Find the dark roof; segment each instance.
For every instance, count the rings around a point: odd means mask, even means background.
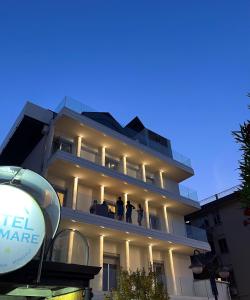
[[[128,123],[125,127],[125,128],[129,128],[134,130],[138,132],[141,132],[144,128],[145,130],[145,127],[139,118],[136,116],[135,118]]]
[[[185,219],[189,220],[190,219],[195,219],[195,218],[200,216],[205,215],[209,212],[213,211],[222,207],[224,207],[232,203],[232,202],[239,201],[239,191],[237,191],[230,194],[211,202],[206,204],[202,205],[200,210],[185,216]]]
[[[110,113],[106,112],[82,112],[82,116],[83,115],[94,120],[95,121],[100,123],[112,129],[121,133],[123,133],[123,128],[115,119]]]

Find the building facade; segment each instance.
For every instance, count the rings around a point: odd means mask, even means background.
[[[230,269],[230,279],[229,277],[231,295],[233,299],[250,299],[249,272],[250,264],[249,259],[250,245],[250,241],[249,237],[250,233],[250,228],[248,224],[249,220],[244,211],[240,202],[238,194],[238,187],[236,187],[215,195],[203,201],[202,209],[187,216],[186,217],[186,221],[191,224],[207,230],[208,241],[209,241],[212,251],[218,258],[217,264],[222,264]]]
[[[121,266],[125,270],[147,269],[151,266],[158,271],[172,298],[203,299],[201,289],[195,290],[192,272],[189,268],[190,264],[190,256],[195,248],[205,252],[210,250],[204,230],[189,226],[187,232],[184,216],[199,210],[200,206],[193,192],[179,184],[195,174],[189,160],[173,151],[169,140],[146,128],[138,118],[133,119],[130,123],[123,127],[108,113],[93,112],[84,105],[65,99],[55,112],[31,103],[27,103],[1,146],[0,165],[18,165],[43,175],[53,186],[57,192],[61,203],[61,216],[60,229],[73,229],[65,238],[58,242],[56,254],[52,259],[81,264],[81,256],[83,249],[79,246],[77,231],[87,237],[90,251],[90,265],[103,267],[91,284],[95,294],[101,298],[104,292],[116,287],[117,273]],[[118,221],[116,200],[122,198],[125,212],[128,201],[133,205],[131,223],[126,221],[125,216]],[[141,225],[138,224],[138,209],[139,203],[144,211]]]

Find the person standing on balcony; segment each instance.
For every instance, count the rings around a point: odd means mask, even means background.
[[[91,214],[96,214],[97,206],[98,205],[97,200],[94,200],[92,205],[91,206],[89,210]]]
[[[124,216],[124,202],[123,202],[121,197],[118,197],[117,201],[116,202],[117,216],[118,220],[123,220]]]
[[[137,212],[138,214],[138,225],[141,226],[142,225],[143,213],[144,212],[142,207],[140,203],[138,206]]]
[[[126,222],[131,223],[132,223],[132,210],[136,208],[129,202],[131,201],[127,201],[126,210]]]

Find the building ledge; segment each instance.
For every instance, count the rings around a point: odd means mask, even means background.
[[[153,240],[158,240],[165,243],[169,246],[170,244],[177,245],[185,246],[191,248],[197,248],[201,250],[207,251],[211,251],[209,244],[206,242],[196,240],[188,238],[185,236],[181,236],[166,232],[157,230],[149,229],[144,227],[105,217],[80,211],[73,210],[69,208],[63,207],[61,211],[61,215],[63,220],[67,219],[71,221],[76,222],[84,223],[96,226],[98,228],[102,227],[104,228],[121,232],[124,234],[127,232],[134,235],[139,236],[148,242],[149,237]]]

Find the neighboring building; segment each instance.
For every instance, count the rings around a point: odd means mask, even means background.
[[[96,295],[116,287],[117,272],[120,267],[126,270],[148,269],[150,264],[162,274],[161,278],[173,300],[184,296],[188,299],[194,299],[202,294],[199,286],[199,294],[195,292],[192,272],[189,268],[191,255],[196,248],[202,251],[210,251],[205,231],[199,228],[187,231],[184,216],[200,209],[199,204],[190,190],[178,184],[195,174],[189,160],[173,152],[170,141],[148,129],[136,118],[123,127],[108,113],[95,112],[91,111],[81,104],[66,99],[55,112],[48,110],[31,103],[27,103],[2,145],[0,159],[0,165],[16,165],[28,168],[45,176],[56,189],[62,206],[60,229],[74,228],[88,238],[90,253],[90,265],[104,267],[91,284]],[[69,263],[82,263],[81,250],[78,246],[77,236],[72,230],[68,237],[60,242],[52,260],[65,261]],[[116,200],[121,195],[125,205],[128,200],[137,208],[133,210],[132,224],[116,220]],[[145,211],[141,227],[137,222],[137,210],[140,203]],[[94,200],[99,203],[94,210],[95,214],[89,212]],[[105,199],[108,206],[108,212],[101,205]]]
[[[250,286],[249,282],[250,262],[249,256],[250,250],[250,226],[243,225],[248,221],[238,197],[237,187],[230,189],[202,201],[202,209],[185,217],[186,221],[191,224],[207,230],[208,239],[213,253],[217,255],[218,259],[216,263],[219,264],[221,263],[230,269],[230,289],[231,295],[234,299],[249,300],[250,298]]]

